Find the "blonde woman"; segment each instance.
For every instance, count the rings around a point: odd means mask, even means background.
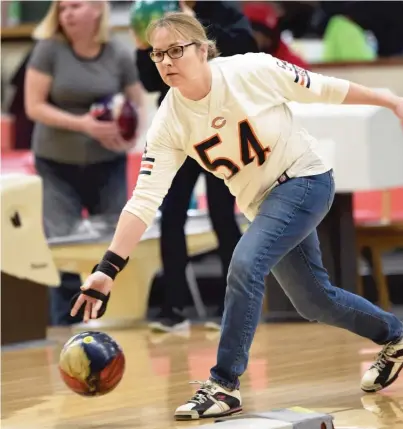
[[[210,369],[210,376],[190,399],[175,410],[175,419],[195,419],[228,415],[242,411],[240,378],[247,369],[251,345],[259,322],[264,292],[264,277],[272,272],[300,314],[308,320],[342,328],[383,346],[375,362],[365,373],[360,388],[369,393],[381,390],[394,382],[403,366],[403,324],[394,314],[386,312],[363,298],[332,285],[323,265],[316,228],[330,209],[335,193],[332,166],[322,157],[318,141],[294,123],[288,102],[375,105],[390,109],[399,120],[403,121],[403,98],[377,92],[351,82],[309,72],[265,53],[251,53],[218,59],[214,43],[207,39],[204,29],[196,19],[184,14],[176,13],[157,20],[149,28],[149,40],[153,49],[151,55],[162,78],[171,88],[161,105],[147,136],[147,157],[153,165],[151,174],[142,175],[132,197],[123,210],[111,245],[94,272],[86,280],[72,310],[72,315],[82,311],[85,320],[97,317],[112,289],[114,280],[150,223],[174,176],[187,155],[194,158],[208,171],[223,179],[237,199],[238,204],[251,223],[235,248],[228,273],[224,312],[216,364]],[[278,351],[287,354],[287,338],[279,338]]]
[[[37,41],[28,64],[25,85],[25,106],[27,114],[35,123],[32,144],[38,174],[42,177],[44,188],[44,217],[47,237],[64,236],[70,233],[81,217],[82,210],[86,208],[90,215],[115,215],[120,212],[127,198],[126,173],[126,154],[135,144],[136,138],[129,142],[122,140],[114,123],[97,121],[89,113],[91,104],[103,98],[123,91],[137,105],[140,116],[140,131],[144,124],[145,118],[143,89],[138,80],[134,59],[130,48],[111,38],[108,25],[109,7],[107,1],[53,1],[46,16],[36,29],[33,36]],[[69,313],[69,297],[80,285],[78,276],[69,276],[65,274],[62,279],[62,287],[52,290],[52,320],[54,324],[72,323]]]

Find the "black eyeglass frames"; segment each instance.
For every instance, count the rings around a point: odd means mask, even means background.
[[[155,63],[162,62],[164,58],[165,54],[166,54],[172,59],[177,59],[181,58],[184,54],[184,48],[197,44],[194,42],[185,45],[181,45],[173,46],[168,49],[164,51],[151,51],[150,56],[151,60]]]

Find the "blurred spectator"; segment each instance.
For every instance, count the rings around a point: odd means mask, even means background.
[[[318,2],[314,1],[278,1],[270,3],[278,9],[279,24],[280,32],[287,30],[291,31],[295,39],[305,37],[311,32],[312,20],[318,6]],[[262,2],[262,4],[270,4],[267,2]]]
[[[260,50],[261,51],[270,54],[275,57],[293,64],[305,69],[309,68],[307,63],[287,46],[281,38],[281,31],[276,10],[273,6],[267,3],[259,2],[245,2],[243,10],[246,17],[248,18],[253,30],[254,36]]]
[[[351,2],[351,0],[346,1],[321,1],[317,3],[314,13],[312,17],[311,26],[311,32],[313,37],[322,38],[324,34],[329,21],[333,16],[341,14],[344,12],[346,4]]]
[[[331,19],[336,16],[348,19],[357,26],[354,31],[351,23],[349,31],[353,31],[357,32],[357,28],[373,33],[377,42],[377,57],[387,57],[403,55],[403,27],[401,23],[403,15],[403,1],[349,1],[325,1],[321,2],[315,13],[313,20],[313,27],[317,36],[322,37],[326,30]],[[343,43],[347,43],[348,38],[344,38]]]
[[[138,106],[141,125],[145,120],[143,88],[139,82],[131,51],[119,42],[110,38],[109,30],[109,4],[105,1],[53,1],[46,16],[36,29],[33,35],[38,41],[28,62],[25,84],[25,106],[28,117],[35,122],[32,144],[37,170],[43,181],[44,197],[44,216],[45,230],[48,237],[65,236],[72,233],[81,219],[84,208],[91,215],[119,215],[127,199],[126,171],[127,153],[135,144],[135,140],[127,142],[121,138],[115,123],[97,121],[89,113],[90,106],[100,99],[123,91]],[[51,298],[51,324],[64,325],[74,322],[70,315],[70,299],[80,288],[80,276],[63,272],[60,288],[50,288]]]
[[[377,52],[379,57],[387,57],[403,55],[403,1],[351,1],[346,4],[344,15],[348,17],[358,25],[364,29],[373,33],[377,41]]]
[[[359,61],[370,61],[376,59],[376,52],[370,45],[366,32],[362,28],[349,18],[341,15],[336,15],[329,20],[323,39],[324,47],[323,56],[323,60],[328,62]]]

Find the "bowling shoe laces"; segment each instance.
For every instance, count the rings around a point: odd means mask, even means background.
[[[378,355],[376,360],[372,366],[367,370],[362,379],[361,384],[361,389],[364,391],[369,393],[378,391],[392,384],[397,378],[403,367],[403,337],[400,340],[386,344]]]
[[[200,384],[199,388],[191,399],[185,404],[177,408],[175,412],[175,420],[193,420],[203,418],[207,418],[227,416],[232,414],[242,412],[242,407],[241,398],[239,390],[228,391],[210,379],[204,382],[198,381],[191,382],[191,384]]]

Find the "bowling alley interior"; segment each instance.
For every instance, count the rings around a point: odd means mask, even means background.
[[[250,33],[258,50],[300,66],[309,72],[348,80],[385,93],[392,93],[403,99],[403,3],[383,1],[128,1],[1,1],[1,161],[1,428],[6,429],[184,429],[205,426],[212,429],[403,429],[403,374],[382,390],[372,393],[361,390],[361,378],[381,354],[382,346],[346,330],[311,321],[300,315],[271,272],[265,279],[264,297],[246,371],[239,377],[243,409],[230,415],[185,419],[175,418],[175,410],[190,400],[216,364],[221,335],[228,274],[223,255],[232,223],[242,238],[251,224],[235,202],[229,217],[216,222],[226,212],[224,199],[209,200],[208,172],[197,173],[193,187],[180,190],[172,199],[176,205],[169,219],[163,202],[116,280],[100,317],[84,321],[83,311],[74,317],[69,313],[83,285],[108,250],[122,210],[141,177],[151,177],[154,159],[147,156],[147,132],[167,91],[148,55],[152,49],[142,37],[152,16],[159,18],[170,11],[183,11],[230,35],[235,25],[229,18],[236,15]],[[389,108],[355,105],[303,104],[291,101],[288,105],[295,122],[316,138],[333,168],[335,195],[330,209],[317,228],[323,263],[333,285],[366,299],[403,322],[403,125]],[[113,125],[120,147],[112,146],[106,135]],[[108,41],[93,36],[107,33]]]

